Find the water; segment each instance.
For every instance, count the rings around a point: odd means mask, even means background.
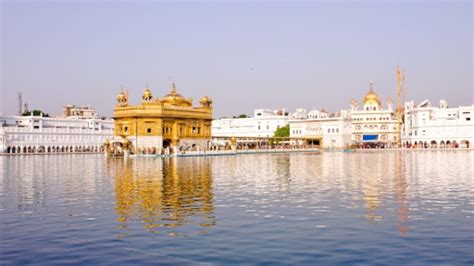
[[[0,265],[19,264],[116,264],[313,264],[474,264],[474,252],[474,151],[433,151],[399,152],[383,152],[347,153],[248,155],[213,157],[164,159],[146,158],[124,159],[107,159],[99,155],[72,155],[0,157]]]

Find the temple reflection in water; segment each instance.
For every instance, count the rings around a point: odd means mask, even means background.
[[[166,231],[172,234],[181,234],[185,235],[199,233],[207,233],[208,228],[215,224],[212,187],[212,176],[209,158],[201,158],[189,160],[178,160],[173,158],[159,160],[153,159],[134,160],[108,159],[109,171],[113,171],[115,186],[117,220],[120,224],[120,229],[129,230],[138,219],[142,223],[147,231],[154,232]],[[176,228],[186,225],[186,232],[180,232]],[[176,229],[171,232],[170,228]]]
[[[405,173],[405,161],[401,153],[397,152],[397,153],[390,154],[389,159],[385,164],[381,161],[376,164],[385,167],[385,174],[382,168],[375,172],[368,172],[364,180],[364,199],[367,212],[364,216],[368,221],[375,222],[381,222],[385,217],[379,213],[387,207],[382,208],[382,200],[387,193],[389,192],[394,194],[394,203],[395,203],[398,215],[397,228],[401,237],[407,237],[409,229],[408,223],[409,221],[409,210],[407,202],[407,189],[408,185]],[[392,180],[387,180],[383,175],[387,175],[394,178]],[[380,158],[378,160],[382,160],[385,158]]]

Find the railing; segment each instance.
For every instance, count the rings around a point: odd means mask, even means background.
[[[78,133],[85,134],[113,134],[114,130],[112,129],[98,129],[98,130],[86,128],[44,128],[46,127],[41,128],[19,127],[2,127],[5,133],[36,133],[34,134],[43,133],[54,133],[56,134],[61,133],[74,134]]]

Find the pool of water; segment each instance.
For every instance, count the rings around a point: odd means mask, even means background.
[[[0,156],[0,265],[39,264],[117,264],[341,264],[474,264],[474,151],[382,151],[346,153],[339,152],[232,156],[188,158],[108,158],[98,155]]]

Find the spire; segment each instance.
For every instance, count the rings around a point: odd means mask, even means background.
[[[370,85],[370,91],[373,91],[373,80],[371,80],[369,81]]]
[[[172,84],[172,93],[175,94],[176,94],[176,86],[174,81]]]

